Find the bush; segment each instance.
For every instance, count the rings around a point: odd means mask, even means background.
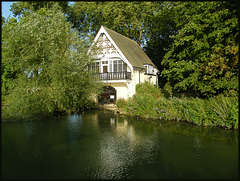
[[[144,82],[146,83],[141,83],[136,85],[136,94],[139,95],[144,95],[148,94],[158,99],[158,98],[163,97],[163,93],[161,93],[160,89],[159,89],[153,85],[148,83],[149,82]]]
[[[238,128],[238,98],[237,96],[233,97],[226,97],[222,95],[220,95],[214,98],[210,98],[207,102],[207,107],[208,113],[207,111],[208,116],[207,117],[212,120],[213,124],[217,126],[220,126],[228,128],[234,128],[234,129]]]
[[[117,100],[116,103],[117,107],[119,108],[123,108],[126,104],[126,100],[123,98],[121,98]]]
[[[156,118],[170,120],[182,121],[186,121],[198,125],[200,125],[209,126],[207,125],[223,127],[230,129],[238,129],[238,96],[228,97],[222,95],[212,98],[208,99],[192,98],[194,97],[189,98],[182,96],[181,98],[171,97],[165,98],[161,92],[161,90],[147,83],[143,84],[138,84],[136,87],[136,94],[131,98],[126,101],[121,99],[117,101],[117,105],[133,116],[138,116],[148,118]]]

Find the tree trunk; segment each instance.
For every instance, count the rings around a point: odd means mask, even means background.
[[[142,34],[143,30],[140,30],[139,32],[140,34],[139,35],[138,42],[137,42],[139,45],[139,47],[141,42],[142,36]]]

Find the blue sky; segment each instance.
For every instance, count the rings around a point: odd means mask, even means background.
[[[1,10],[3,17],[7,18],[8,16],[13,17],[13,15],[10,10],[11,7],[9,6],[13,3],[18,1],[1,1],[2,7],[1,5],[2,9]],[[75,2],[71,1],[68,3],[72,4]]]
[[[10,11],[10,7],[11,9],[10,5],[15,2],[17,1],[4,1],[6,2],[2,1],[1,4],[2,4],[1,8],[2,6],[2,10],[1,10],[3,17],[7,18],[10,14],[11,17],[13,17],[13,15]]]

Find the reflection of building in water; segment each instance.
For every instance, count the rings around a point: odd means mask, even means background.
[[[128,124],[128,122],[125,118],[123,121],[118,120],[118,117],[117,119],[118,121],[116,123],[116,133],[118,136],[122,136],[127,135],[128,138],[131,143],[132,145],[136,139],[136,138],[133,126]]]
[[[95,177],[97,179],[117,179],[126,178],[126,173],[128,173],[128,169],[133,165],[135,158],[133,150],[133,146],[130,145],[134,142],[134,137],[135,139],[133,127],[128,124],[127,120],[122,119],[117,116],[112,115],[112,117],[108,117],[108,123],[112,131],[109,132],[107,129],[102,129],[99,148],[99,166],[98,172]],[[101,118],[102,125],[106,121],[104,120],[103,122]],[[107,126],[107,123],[104,124]]]
[[[141,127],[138,128],[136,124],[128,122],[128,119],[120,116],[116,116],[113,111],[103,110],[92,111],[89,113],[86,112],[83,116],[83,125],[97,126],[97,132],[97,137],[94,137],[94,153],[97,154],[95,161],[95,167],[90,169],[95,169],[94,175],[91,176],[95,179],[115,179],[128,178],[127,174],[128,174],[130,169],[139,161],[143,163],[143,156],[145,160],[149,160],[148,157],[151,157],[156,151],[155,147],[157,141],[155,132],[146,133],[141,131]],[[94,133],[89,133],[89,135],[96,133],[96,132],[92,132]],[[139,129],[137,133],[135,129]],[[129,179],[131,178],[129,174]],[[150,160],[151,162],[154,160]]]

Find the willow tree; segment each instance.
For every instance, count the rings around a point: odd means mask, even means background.
[[[11,7],[10,11],[12,12],[14,17],[22,17],[27,16],[33,12],[36,11],[40,10],[42,8],[49,9],[53,7],[55,3],[56,4],[57,4],[62,11],[64,13],[68,13],[69,11],[68,5],[68,1],[21,1],[17,2],[14,2],[11,6]]]
[[[17,73],[14,79],[15,87],[9,90],[9,94],[6,99],[9,104],[9,108],[15,116],[25,115],[42,115],[59,111],[70,113],[88,105],[91,97],[98,89],[98,85],[87,68],[91,62],[91,58],[87,56],[84,42],[79,36],[77,31],[72,28],[72,24],[66,21],[65,15],[60,11],[58,6],[54,5],[52,9],[47,9],[43,8],[22,18],[10,29],[5,29],[3,35],[4,44],[2,46],[3,61],[6,68],[11,65],[12,70]]]

